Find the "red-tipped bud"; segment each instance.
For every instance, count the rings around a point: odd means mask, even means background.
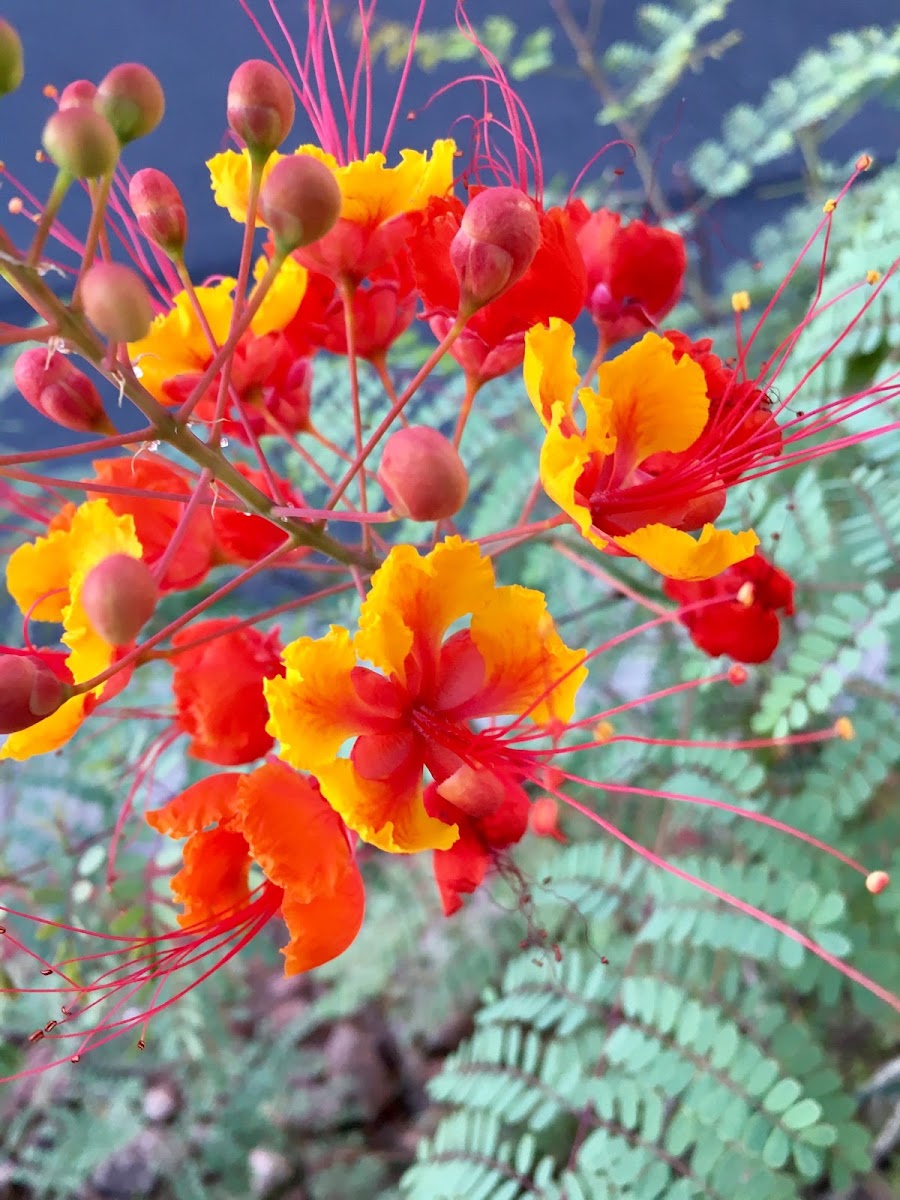
[[[249,60],[240,65],[232,76],[227,93],[227,120],[232,131],[243,141],[252,157],[264,161],[286,138],[293,124],[295,113],[294,97],[289,83],[282,72],[271,63],[261,60]]]
[[[158,78],[147,67],[137,63],[123,63],[113,68],[100,83],[97,90],[96,106],[106,117],[116,134],[120,143],[124,144],[148,134],[159,125],[165,110],[165,97]]]
[[[437,791],[441,797],[470,816],[476,818],[486,817],[497,810],[503,802],[506,792],[503,782],[491,771],[483,768],[474,768],[465,763],[450,776],[437,786]]]
[[[140,559],[124,554],[115,554],[104,559],[88,573],[81,588],[81,602],[93,630],[112,646],[130,645],[153,614],[159,597],[158,587],[148,566]]]
[[[90,107],[79,106],[58,111],[51,115],[43,130],[42,143],[47,154],[59,169],[74,178],[93,178],[107,174],[114,169],[119,153],[119,143],[111,124],[101,113]]]
[[[22,43],[16,30],[6,21],[0,18],[0,96],[8,94],[17,89],[21,83],[24,76],[24,57]]]
[[[280,160],[272,169],[261,189],[259,204],[260,217],[270,229],[278,252],[286,255],[323,237],[336,223],[340,215],[342,200],[340,189],[333,174],[325,164],[308,155],[293,155]]]
[[[136,172],[129,184],[129,199],[139,227],[146,237],[172,257],[181,257],[187,236],[187,219],[186,210],[179,190],[167,174],[152,168],[146,168]]]
[[[450,257],[460,283],[460,313],[470,315],[492,300],[521,277],[532,263],[541,241],[540,222],[533,202],[518,189],[509,186],[485,189],[474,197],[466,208],[460,227],[450,246]]]
[[[145,284],[133,270],[122,265],[104,262],[92,265],[81,281],[81,298],[86,316],[100,333],[114,342],[132,342],[143,338],[148,332],[153,316],[150,300]]]
[[[529,810],[529,831],[536,836],[553,838],[561,842],[568,841],[558,825],[559,807],[557,801],[551,796],[543,796],[535,799],[532,803]]]
[[[423,426],[412,426],[395,431],[386,441],[378,474],[378,479],[393,510],[399,515],[419,521],[436,520],[453,516],[464,505],[468,492],[468,473],[456,449],[446,437],[434,429]]]
[[[62,353],[50,353],[42,346],[23,351],[14,364],[14,379],[17,387],[28,403],[43,415],[63,427],[77,432],[92,433],[113,431],[98,392],[92,381],[67,358]]]
[[[57,710],[72,694],[72,688],[59,678],[42,658],[36,655],[3,654],[0,658],[0,733],[9,734],[31,727]]]
[[[90,80],[81,79],[72,82],[65,87],[59,98],[58,109],[63,110],[81,107],[93,107],[97,91],[96,87]]]

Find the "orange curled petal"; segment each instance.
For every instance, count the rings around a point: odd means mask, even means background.
[[[263,690],[271,713],[266,729],[281,741],[280,756],[295,767],[316,772],[318,765],[332,761],[346,740],[366,729],[366,712],[352,684],[351,673],[356,664],[356,656],[348,630],[333,625],[328,634],[317,640],[306,637],[298,639],[286,647],[283,655],[287,670],[285,678],[266,679]]]
[[[146,822],[159,832],[174,838],[182,838],[199,832],[208,826],[232,821],[236,812],[238,789],[242,776],[235,773],[220,773],[202,779],[175,796],[159,809],[148,811],[145,815]]]
[[[719,574],[728,567],[751,556],[760,540],[752,531],[736,532],[717,530],[710,524],[705,525],[698,540],[689,534],[662,524],[653,524],[641,528],[630,534],[610,539],[625,550],[643,561],[660,574],[676,580],[687,581],[709,579]]]
[[[282,951],[285,957],[285,974],[289,976],[310,970],[331,960],[345,951],[355,939],[362,925],[365,907],[365,896],[362,876],[354,862],[336,881],[333,890],[315,896],[306,902],[299,901],[289,890],[282,901],[281,912],[291,939]]]
[[[332,891],[353,860],[341,819],[324,798],[315,782],[284,764],[272,762],[239,777],[237,808],[241,830],[248,843],[250,855],[271,882],[286,890],[295,901],[307,903],[320,894]]]
[[[179,924],[185,928],[224,918],[238,912],[247,905],[249,898],[248,880],[250,863],[246,842],[242,835],[226,829],[218,828],[193,834],[183,847],[183,868],[173,878],[170,885],[173,895],[184,907],[184,912],[178,918]]]
[[[449,848],[457,838],[457,826],[446,824],[429,816],[423,802],[422,768],[418,763],[410,764],[408,769],[396,772],[387,780],[371,780],[362,778],[348,759],[340,759],[329,765],[319,766],[317,775],[323,795],[342,818],[347,826],[357,832],[363,840],[385,851],[393,853],[410,853],[422,850]]]
[[[484,660],[487,678],[472,704],[473,711],[482,716],[527,713],[536,723],[545,723],[554,719],[568,721],[573,715],[576,695],[588,672],[582,664],[585,651],[569,649],[560,639],[547,612],[545,597],[538,591],[519,586],[499,587],[484,605],[473,614],[470,630],[472,640]]]

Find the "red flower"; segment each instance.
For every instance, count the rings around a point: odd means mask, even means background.
[[[688,629],[693,642],[712,657],[725,654],[739,662],[760,663],[771,657],[778,644],[780,633],[779,611],[792,616],[794,587],[790,577],[772,565],[757,551],[753,556],[728,568],[713,578],[696,582],[686,582],[666,579],[663,586],[666,594],[681,605],[688,605],[703,600],[721,599],[722,603],[712,603],[687,613],[679,612],[679,619]]]
[[[251,762],[270,752],[275,740],[266,730],[269,715],[263,692],[263,680],[285,674],[277,631],[264,634],[250,627],[241,627],[236,617],[195,623],[173,636],[173,646],[177,648],[207,637],[211,639],[175,655],[173,689],[177,708],[176,725],[192,737],[190,752],[194,757],[226,766],[232,766]]]
[[[573,322],[584,306],[585,272],[569,217],[561,208],[539,211],[541,242],[531,265],[518,281],[472,316],[449,352],[478,385],[517,368],[523,362],[525,333],[535,324],[547,323],[552,316]],[[431,200],[420,225],[409,243],[418,287],[425,304],[430,327],[437,338],[442,339],[455,320],[459,306],[459,284],[449,254],[450,244],[459,229],[465,207],[455,198]]]
[[[218,551],[224,561],[241,564],[253,563],[273,552],[289,535],[276,524],[259,515],[245,513],[235,509],[216,506],[212,511],[212,520]],[[261,491],[274,499],[271,487],[265,474],[236,462],[235,467],[245,478]],[[281,501],[287,505],[299,503],[286,482],[279,480]],[[233,495],[227,488],[221,488],[222,497],[232,499]]]
[[[475,816],[452,804],[439,793],[438,785],[432,784],[425,789],[424,802],[429,815],[449,825],[457,825],[459,832],[458,840],[447,850],[434,850],[433,860],[435,877],[445,915],[450,916],[462,907],[462,895],[475,892],[483,881],[497,854],[521,840],[527,830],[530,804],[527,795],[520,786],[504,777],[497,807],[483,815]],[[495,781],[501,778],[498,772],[492,776]]]
[[[134,456],[94,461],[95,480],[111,486],[136,491],[134,495],[118,492],[102,493],[113,512],[120,516],[128,513],[133,517],[136,535],[143,549],[143,559],[151,569],[168,549],[182,516],[185,504],[195,488],[195,479],[158,455],[141,453]],[[191,516],[188,528],[168,563],[162,578],[156,581],[162,591],[194,587],[205,577],[214,562],[214,533],[209,508],[201,505]],[[185,496],[185,501],[156,498],[153,493]]]
[[[655,328],[660,320],[674,307],[681,294],[686,258],[683,240],[679,234],[635,220],[622,227],[620,215],[601,208],[592,214],[582,200],[569,202],[567,211],[577,232],[577,241],[587,272],[587,306],[607,345]]]

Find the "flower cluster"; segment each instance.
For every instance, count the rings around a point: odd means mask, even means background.
[[[307,971],[343,953],[363,925],[365,858],[430,852],[443,912],[452,914],[529,831],[558,838],[557,804],[591,813],[565,786],[591,784],[565,768],[572,750],[599,750],[613,735],[595,732],[604,712],[575,712],[579,693],[603,647],[569,648],[558,632],[544,592],[497,578],[505,551],[555,530],[564,554],[585,565],[585,587],[625,557],[677,607],[656,606],[649,627],[682,625],[705,653],[748,664],[769,661],[797,601],[792,580],[762,553],[755,531],[728,528],[728,496],[744,482],[830,452],[879,431],[848,432],[846,421],[900,393],[900,375],[797,414],[794,401],[828,352],[780,396],[775,388],[800,334],[828,308],[819,289],[802,322],[752,367],[769,311],[747,336],[737,296],[738,355],[666,325],[682,293],[689,256],[680,233],[576,198],[547,203],[536,144],[526,146],[517,97],[491,57],[489,79],[506,105],[515,167],[485,140],[471,158],[448,137],[425,148],[392,148],[396,108],[380,149],[372,148],[369,113],[357,120],[358,87],[336,109],[327,90],[328,6],[313,6],[296,80],[262,59],[245,62],[232,77],[226,108],[234,146],[207,160],[213,198],[244,230],[234,273],[195,284],[186,266],[187,211],[174,181],[150,166],[127,176],[119,153],[163,118],[163,89],[146,68],[124,63],[96,87],[80,80],[59,94],[42,139],[57,179],[24,249],[0,229],[0,274],[31,302],[42,323],[5,335],[24,348],[15,371],[20,394],[43,418],[84,436],[91,476],[66,482],[21,469],[61,455],[46,448],[2,459],[31,532],[7,557],[6,588],[24,618],[23,644],[0,654],[0,757],[21,760],[63,748],[87,721],[101,734],[133,680],[165,664],[172,694],[159,743],[218,768],[145,815],[154,831],[185,842],[170,891],[181,910],[168,932],[139,942],[103,935],[117,965],[91,983],[67,961],[43,963],[69,1010],[52,1037],[77,1039],[77,1053],[145,1023],[174,972],[227,959],[277,916],[286,928],[285,971]],[[535,487],[518,523],[477,538],[467,535],[465,427],[488,382],[504,376],[520,384],[522,426],[532,431]],[[435,369],[457,365],[463,381],[453,430],[409,423]],[[94,213],[84,241],[63,228],[56,213],[73,182],[85,182]],[[107,378],[146,422],[138,432],[119,432],[93,377]],[[51,237],[68,253],[69,303],[48,291],[41,274]],[[355,630],[327,622],[328,598],[355,590],[361,598]],[[245,583],[290,578],[293,599],[262,610]],[[324,357],[347,359],[347,387],[336,397],[314,387]],[[272,617],[306,610],[312,634],[284,642]],[[394,365],[397,340],[417,330],[422,344],[414,374]],[[364,370],[384,388],[381,416],[365,417],[359,383]],[[859,281],[859,318],[897,273],[889,263],[877,279]],[[43,508],[28,490],[63,486],[88,498]],[[309,128],[288,153],[298,96]],[[333,440],[336,411],[350,415],[353,438]],[[709,678],[739,684],[747,673],[728,664]],[[129,248],[130,265],[111,260],[112,232]],[[576,351],[577,324],[594,331],[586,353]],[[135,998],[149,985],[154,999],[135,1016]],[[837,201],[818,223],[826,244]],[[369,64],[365,26],[357,75]],[[36,647],[33,630],[59,631]]]

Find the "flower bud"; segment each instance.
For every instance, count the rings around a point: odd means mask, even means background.
[[[36,347],[24,351],[15,362],[13,374],[16,385],[27,402],[38,411],[64,428],[83,433],[111,432],[112,428],[97,390],[92,381],[66,357],[60,353],[49,353],[45,347]]]
[[[497,187],[484,190],[474,197],[466,208],[459,229],[450,245],[450,257],[460,283],[460,313],[467,316],[478,310],[518,280],[532,263],[541,241],[540,222],[533,202],[518,189],[511,187]]]
[[[393,510],[399,515],[419,521],[436,520],[452,516],[464,505],[468,491],[468,474],[458,452],[449,440],[436,430],[423,426],[410,426],[396,431],[387,439],[377,477]]]
[[[58,108],[63,111],[71,108],[86,107],[93,107],[97,91],[96,87],[90,80],[80,79],[72,82],[65,87],[59,98]]]
[[[286,254],[320,239],[334,226],[340,215],[342,200],[340,189],[333,174],[325,164],[308,155],[293,155],[281,159],[272,169],[261,189],[259,204],[260,218],[270,227],[278,253]]]
[[[227,93],[227,120],[232,131],[245,143],[252,158],[265,161],[287,136],[293,124],[295,113],[294,97],[289,83],[282,72],[271,63],[261,60],[249,60],[240,65],[232,76]]]
[[[559,808],[557,801],[551,796],[543,796],[535,799],[530,806],[528,822],[530,832],[536,836],[552,838],[563,843],[567,841],[558,824]]]
[[[6,21],[0,18],[0,96],[8,94],[17,89],[21,83],[24,76],[24,59],[22,43],[16,30]]]
[[[46,662],[38,655],[7,654],[0,655],[0,734],[10,734],[31,727],[57,710],[72,694],[72,688],[58,677]]]
[[[81,588],[80,599],[91,626],[104,640],[114,646],[125,646],[133,642],[140,631],[153,614],[159,597],[158,587],[149,568],[143,560],[126,554],[114,554],[104,559],[88,573]]]
[[[165,97],[158,79],[147,67],[137,63],[122,63],[113,68],[101,82],[97,90],[96,106],[104,114],[123,145],[153,131],[161,121],[165,110]]]
[[[172,257],[181,257],[187,236],[187,219],[185,207],[179,190],[166,174],[153,168],[145,168],[135,173],[129,184],[129,199],[139,227],[145,236]]]
[[[132,342],[143,338],[148,332],[153,316],[152,308],[146,286],[136,272],[123,265],[104,262],[95,264],[87,271],[81,282],[81,298],[85,314],[98,331],[113,342]]]
[[[113,128],[103,115],[90,107],[79,106],[57,111],[51,115],[43,130],[42,143],[48,155],[58,168],[74,178],[93,178],[107,174],[114,169],[119,153],[119,144]]]
[[[503,782],[490,770],[483,768],[474,768],[464,763],[450,776],[437,786],[437,791],[442,798],[472,817],[479,818],[487,816],[496,811],[503,802],[506,792]]]

